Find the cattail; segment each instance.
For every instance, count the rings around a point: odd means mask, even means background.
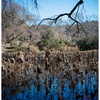
[[[70,80],[72,80],[72,76],[71,73],[70,73],[67,71],[65,71],[65,73],[64,77],[67,78],[68,82]]]
[[[24,59],[20,57],[18,59],[19,64],[20,63],[24,63]]]
[[[67,71],[65,71],[65,74],[68,76],[72,76],[70,75],[72,74]]]
[[[62,59],[60,55],[57,56],[57,61],[60,62],[62,61]]]
[[[10,61],[13,65],[15,63],[15,59],[13,58],[12,57]]]
[[[11,63],[9,58],[8,61],[9,66]]]
[[[36,73],[36,79],[39,80],[40,78],[38,73]]]
[[[48,62],[48,58],[45,58],[45,62]]]
[[[50,64],[47,62],[45,62],[45,70],[48,70],[50,68]]]
[[[94,70],[94,67],[93,62],[90,66],[90,70]]]
[[[13,71],[11,71],[11,76],[14,77],[14,75],[15,75]]]
[[[66,59],[66,66],[68,66],[68,61]]]
[[[97,72],[94,72],[95,77],[97,74]]]
[[[83,76],[83,72],[79,72],[80,75]]]
[[[73,67],[72,66],[68,66],[71,68],[68,70],[73,71]]]
[[[87,68],[85,71],[86,76],[88,73]]]
[[[26,63],[25,66],[27,69],[28,70],[30,70],[31,66],[31,64],[30,63]]]
[[[61,94],[60,95],[58,98],[58,100],[63,100],[63,98]]]
[[[94,89],[96,89],[96,85],[93,85]]]
[[[85,80],[81,80],[81,84],[83,85],[84,81]]]
[[[74,90],[76,87],[77,82],[74,80],[72,82],[71,80],[71,85]]]
[[[22,52],[20,51],[19,50],[17,54],[18,56],[22,55]]]
[[[2,68],[2,72],[5,74],[3,75],[7,75],[7,70],[3,65]]]
[[[9,68],[7,71],[8,74],[11,74],[11,70]]]
[[[11,75],[7,75],[8,79],[11,79]]]
[[[78,82],[79,81],[78,78],[75,78],[75,81]]]
[[[47,86],[45,86],[46,88],[46,93],[47,95],[50,91]]]
[[[50,54],[50,51],[46,50],[45,51],[45,57],[47,57],[48,58]]]
[[[76,68],[76,66],[73,62],[73,68]]]
[[[25,71],[25,75],[28,76],[29,74],[29,73],[26,69]]]
[[[79,74],[79,69],[75,68],[77,69],[73,69],[74,72],[78,74]]]
[[[38,74],[43,73],[42,69],[38,66],[37,67],[37,73],[40,73]]]

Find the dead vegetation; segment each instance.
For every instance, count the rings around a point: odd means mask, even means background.
[[[42,84],[45,86],[46,92],[47,94],[54,90],[48,86],[49,83],[55,86],[53,82],[57,82],[57,80],[61,82],[59,83],[58,81],[58,88],[61,88],[62,90],[60,90],[58,97],[58,98],[62,100],[62,92],[63,90],[65,85],[66,84],[62,82],[67,82],[68,86],[71,91],[72,88],[73,92],[75,90],[78,92],[74,92],[76,93],[76,98],[80,98],[84,96],[81,93],[83,90],[84,84],[85,86],[85,88],[88,84],[92,85],[96,85],[96,87],[94,90],[96,91],[98,88],[97,84],[94,83],[92,83],[93,81],[91,78],[95,77],[95,80],[94,80],[97,83],[98,81],[98,52],[97,50],[85,51],[81,51],[63,52],[57,51],[59,52],[57,52],[53,50],[45,50],[45,51],[33,53],[31,52],[24,52],[18,51],[18,53],[2,53],[2,88],[3,90],[9,87],[17,86],[19,88],[22,86],[31,84],[31,80],[32,81],[36,82],[33,84]],[[81,85],[78,87],[79,82],[81,82]],[[80,90],[76,90],[80,87]],[[95,94],[95,97],[97,97],[97,94]],[[37,87],[39,85],[36,85],[36,89]],[[59,91],[59,89],[56,90]],[[80,91],[80,93],[79,93],[78,91]]]

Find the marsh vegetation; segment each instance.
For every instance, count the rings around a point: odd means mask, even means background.
[[[86,96],[88,99],[88,97],[92,100],[97,100],[98,98],[98,52],[97,50],[85,51],[79,51],[63,52],[59,52],[52,50],[46,50],[38,53],[27,52],[23,52],[19,51],[16,53],[2,53],[2,99],[4,100],[8,99],[9,100],[81,100],[86,100]]]

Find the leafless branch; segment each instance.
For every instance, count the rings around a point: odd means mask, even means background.
[[[76,20],[76,17],[78,13],[79,7],[83,2],[83,0],[80,0],[71,11],[70,13],[66,13],[58,15],[56,18],[46,18],[41,21],[38,25],[37,28],[38,30],[39,25],[45,20],[53,20],[53,23],[54,21],[56,25],[57,20],[61,17],[66,15],[67,16],[72,20],[75,22],[68,28],[68,31],[71,27],[72,26],[76,23],[77,23],[77,26],[80,25],[85,33],[86,33],[86,37],[88,33],[87,33],[80,22]],[[78,10],[77,10],[75,18],[72,18],[71,16],[72,14],[76,9],[78,6]],[[76,32],[79,32],[79,28],[78,26],[78,31]]]
[[[67,30],[68,32],[69,30],[75,23],[76,22],[74,22],[73,21],[72,26],[71,24]],[[75,18],[76,19],[79,9],[79,5],[78,8],[78,9],[76,13]]]
[[[69,27],[67,30],[68,32],[69,30],[75,23],[74,21]]]
[[[80,24],[80,25],[85,33],[86,33],[86,38],[88,34],[85,30],[80,22],[76,20],[71,17],[70,17],[72,20],[79,24]]]
[[[43,19],[38,25],[37,28],[38,30],[39,25],[45,20],[53,20],[55,23],[56,25],[57,20],[61,17],[65,15],[70,15],[67,13],[62,14],[59,15],[55,18],[47,18]]]
[[[69,16],[71,16],[73,12],[74,12],[77,7],[83,3],[83,0],[80,0],[75,6],[69,14]]]
[[[4,44],[9,43],[15,39],[19,37],[17,36],[21,36],[18,34],[16,36],[8,40],[8,41]]]

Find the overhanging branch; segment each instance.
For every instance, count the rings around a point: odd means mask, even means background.
[[[56,18],[47,18],[43,19],[39,24],[38,23],[37,30],[39,26],[44,20],[53,20],[51,21],[55,22],[56,25],[57,20],[61,17],[66,15],[67,16],[72,20],[75,22],[69,27],[69,30],[73,24],[74,26],[74,23],[77,23],[77,26],[81,25],[79,26],[81,26],[83,30],[86,34],[86,37],[88,33],[87,33],[80,22],[76,20],[77,12],[78,14],[79,7],[83,2],[83,0],[80,0],[70,12],[71,13],[66,13],[58,15]],[[78,6],[78,10],[77,10],[75,18],[72,18],[71,16],[72,14],[76,9]],[[79,28],[78,27],[78,32],[79,32]],[[78,25],[78,24],[79,24],[79,25]]]
[[[77,7],[83,3],[83,0],[80,0],[75,6],[69,14],[70,17],[74,11],[75,11]]]

